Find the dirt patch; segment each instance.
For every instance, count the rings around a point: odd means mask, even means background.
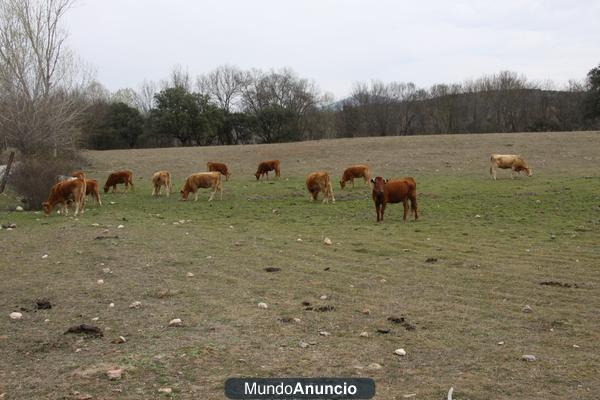
[[[556,281],[543,281],[538,284],[545,286],[549,286],[567,288],[577,288],[580,287],[576,284],[567,283]]]

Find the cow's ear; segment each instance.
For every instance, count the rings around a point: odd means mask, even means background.
[[[374,183],[375,183],[375,178],[371,178],[371,182]]]

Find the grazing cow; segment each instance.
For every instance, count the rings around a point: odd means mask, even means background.
[[[86,196],[92,196],[93,200],[94,199],[101,207],[102,205],[99,193],[99,188],[98,181],[94,179],[85,179],[86,187]]]
[[[270,160],[268,161],[263,161],[259,163],[257,171],[255,174],[257,180],[264,175],[266,175],[268,181],[268,171],[275,171],[276,177],[280,177],[280,160]]]
[[[199,188],[212,188],[212,192],[208,200],[208,201],[212,201],[214,195],[218,190],[222,201],[222,187],[220,173],[218,172],[203,172],[193,174],[187,177],[184,186],[180,192],[181,196],[181,200],[187,200],[190,192],[195,193],[195,197],[194,201],[198,201]]]
[[[369,167],[366,165],[353,165],[348,167],[344,171],[340,180],[341,189],[345,189],[346,182],[350,181],[352,183],[352,187],[354,187],[354,179],[363,177],[365,184],[368,185],[371,178]]]
[[[120,170],[110,174],[104,186],[104,193],[107,193],[111,185],[113,189],[112,192],[115,193],[117,184],[124,184],[125,186],[124,193],[127,193],[130,185],[134,191],[133,175],[132,171],[126,170]]]
[[[404,206],[404,211],[403,220],[406,220],[409,208],[408,201],[410,200],[410,207],[412,212],[414,212],[414,219],[418,220],[418,211],[416,197],[416,181],[411,177],[406,177],[402,179],[394,180],[386,180],[381,177],[377,177],[370,180],[373,184],[372,197],[375,205],[377,216],[377,221],[383,221],[385,208],[387,203],[397,203],[402,202]]]
[[[207,167],[208,171],[213,172],[219,172],[226,177],[226,181],[229,181],[228,180],[231,175],[226,164],[222,163],[214,162],[207,162]]]
[[[521,173],[519,172],[523,171],[530,177],[533,175],[532,170],[528,167],[526,163],[520,156],[516,155],[506,155],[492,154],[490,158],[490,171],[491,179],[496,180],[496,168],[507,169],[511,169],[511,179],[515,178],[514,177],[514,172]]]
[[[82,179],[73,179],[56,183],[51,189],[47,201],[42,204],[43,209],[46,216],[52,211],[53,207],[59,205],[66,215],[68,215],[68,210],[67,206],[72,201],[75,205],[75,215],[78,216],[79,210],[83,214],[84,210],[86,187],[86,182]]]
[[[153,174],[152,180],[153,184],[153,189],[152,196],[160,196],[160,191],[163,185],[164,186],[167,197],[169,197],[172,190],[171,180],[171,176],[170,172],[166,171],[158,171]]]
[[[306,181],[306,186],[310,194],[312,201],[318,200],[317,199],[319,192],[322,192],[324,197],[323,199],[323,203],[327,203],[330,199],[335,204],[335,200],[332,189],[331,181],[328,173],[324,171],[319,172],[314,172],[308,175]]]

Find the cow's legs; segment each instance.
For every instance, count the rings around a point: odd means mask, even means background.
[[[386,206],[386,203],[382,203],[381,208],[381,219],[382,223],[384,219],[384,214]]]
[[[403,221],[406,221],[409,209],[408,200],[405,199],[403,202],[404,212],[403,217]]]
[[[199,192],[201,191],[197,190],[196,190],[195,194],[195,198],[194,201],[198,201]]]
[[[380,220],[380,205],[376,203],[375,205],[376,213],[377,222],[381,221]]]
[[[490,167],[490,173],[491,179],[496,180],[496,168],[495,170],[493,163]]]
[[[355,185],[354,187],[354,179],[355,178],[351,179],[351,183],[354,190]]]
[[[211,193],[210,197],[209,197],[208,201],[211,202],[217,189],[215,188]]]

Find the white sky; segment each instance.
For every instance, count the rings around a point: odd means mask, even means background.
[[[314,80],[323,92],[331,92],[339,99],[349,94],[354,82],[373,80],[414,82],[418,86],[456,82],[506,70],[522,73],[532,80],[551,80],[561,87],[570,79],[583,79],[589,70],[600,63],[600,0],[535,1],[497,0],[491,1],[293,0],[80,0],[67,16],[70,47],[97,70],[97,79],[111,91],[127,87],[137,88],[143,79],[159,81],[167,78],[173,66],[180,65],[194,76],[207,72],[222,64],[235,65],[243,69],[291,67],[302,77]]]

